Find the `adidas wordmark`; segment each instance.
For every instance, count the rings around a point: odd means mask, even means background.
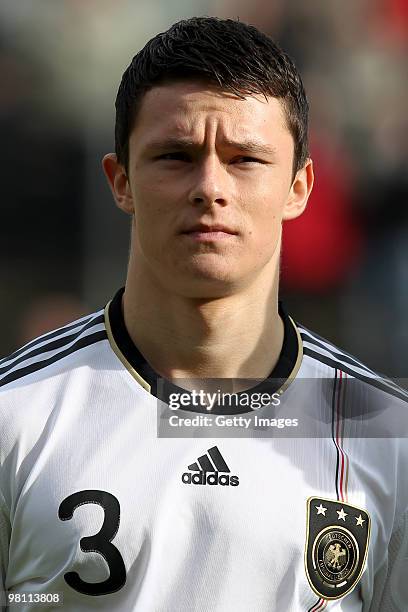
[[[211,485],[234,486],[239,486],[239,479],[237,475],[230,475],[230,470],[219,450],[217,446],[208,449],[206,454],[199,457],[196,462],[188,466],[189,472],[184,472],[181,479],[184,484]]]

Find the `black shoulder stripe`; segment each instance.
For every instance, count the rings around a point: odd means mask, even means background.
[[[386,381],[379,379],[369,377],[357,372],[354,370],[338,362],[309,349],[308,347],[304,347],[303,352],[304,354],[333,368],[341,370],[349,375],[383,391],[408,403],[408,392],[404,391],[404,389],[399,389],[397,386],[393,387],[389,386]],[[390,384],[394,384],[391,380]]]
[[[383,380],[385,385],[400,391],[400,387],[391,379],[390,379],[384,374],[377,372],[375,372],[367,367],[349,354],[341,352],[337,352],[319,342],[311,340],[310,343],[328,352],[336,361],[336,367],[345,371],[344,363],[348,363],[353,370],[352,371],[354,375],[360,374],[364,377],[364,373],[361,374],[353,368],[359,368],[381,380]],[[301,335],[305,342],[309,342],[309,337]],[[324,356],[319,352],[318,354],[323,358]],[[407,398],[408,396],[408,390],[407,392]]]
[[[35,346],[40,343],[48,340],[60,335],[65,332],[82,326],[86,324],[95,315],[93,314],[89,316],[78,321],[72,323],[40,336],[29,342],[11,354],[1,359],[0,360],[0,365],[18,356],[30,348]]]
[[[375,374],[375,373],[362,363],[347,353],[337,352],[334,347],[330,347],[309,336],[305,334],[300,331],[300,335],[304,341],[319,347],[328,352],[332,354],[334,358],[335,358],[350,364],[350,365],[354,365],[354,364],[362,369]]]
[[[102,330],[80,338],[70,347],[64,351],[59,352],[51,357],[42,361],[38,361],[24,368],[21,368],[12,372],[5,376],[0,381],[0,387],[25,376],[42,369],[85,347],[100,341],[107,339],[107,335],[106,330]]]
[[[299,333],[306,332],[307,332],[311,335],[316,339],[321,341],[324,343],[328,343],[327,339],[312,331],[303,325],[299,323],[296,323],[299,330]]]
[[[75,333],[57,338],[57,339],[35,348],[29,352],[24,354],[18,358],[11,362],[11,360],[16,353],[10,356],[7,361],[0,369],[0,375],[17,365],[35,356],[54,350],[58,349],[73,341],[81,335],[86,330],[104,321],[104,316],[103,313],[89,321],[85,324]]]

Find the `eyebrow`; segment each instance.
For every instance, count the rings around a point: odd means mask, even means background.
[[[240,141],[236,141],[229,139],[223,139],[222,145],[245,152],[255,154],[274,155],[278,152],[276,148],[254,139],[248,139]],[[146,145],[146,149],[151,150],[185,149],[195,149],[201,147],[196,142],[189,138],[181,138],[168,138],[168,139],[152,141]]]

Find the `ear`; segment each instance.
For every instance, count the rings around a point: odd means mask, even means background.
[[[132,215],[134,214],[134,208],[133,199],[126,171],[123,165],[118,162],[115,154],[111,153],[104,156],[102,163],[103,169],[117,206],[126,213]]]
[[[309,196],[312,190],[314,181],[313,164],[312,160],[309,158],[304,167],[297,172],[292,184],[284,209],[282,218],[285,220],[295,219],[302,214],[306,207]]]

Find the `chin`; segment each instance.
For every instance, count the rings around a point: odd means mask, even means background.
[[[200,299],[214,299],[227,296],[236,292],[238,288],[242,283],[242,275],[238,274],[226,269],[220,270],[197,268],[192,269],[174,272],[172,276],[172,287],[182,296]]]
[[[227,284],[236,282],[241,276],[239,269],[236,265],[228,265],[228,262],[216,260],[216,262],[206,261],[193,262],[184,267],[178,272],[190,278],[191,282],[197,281],[205,283],[218,284],[218,283]]]

